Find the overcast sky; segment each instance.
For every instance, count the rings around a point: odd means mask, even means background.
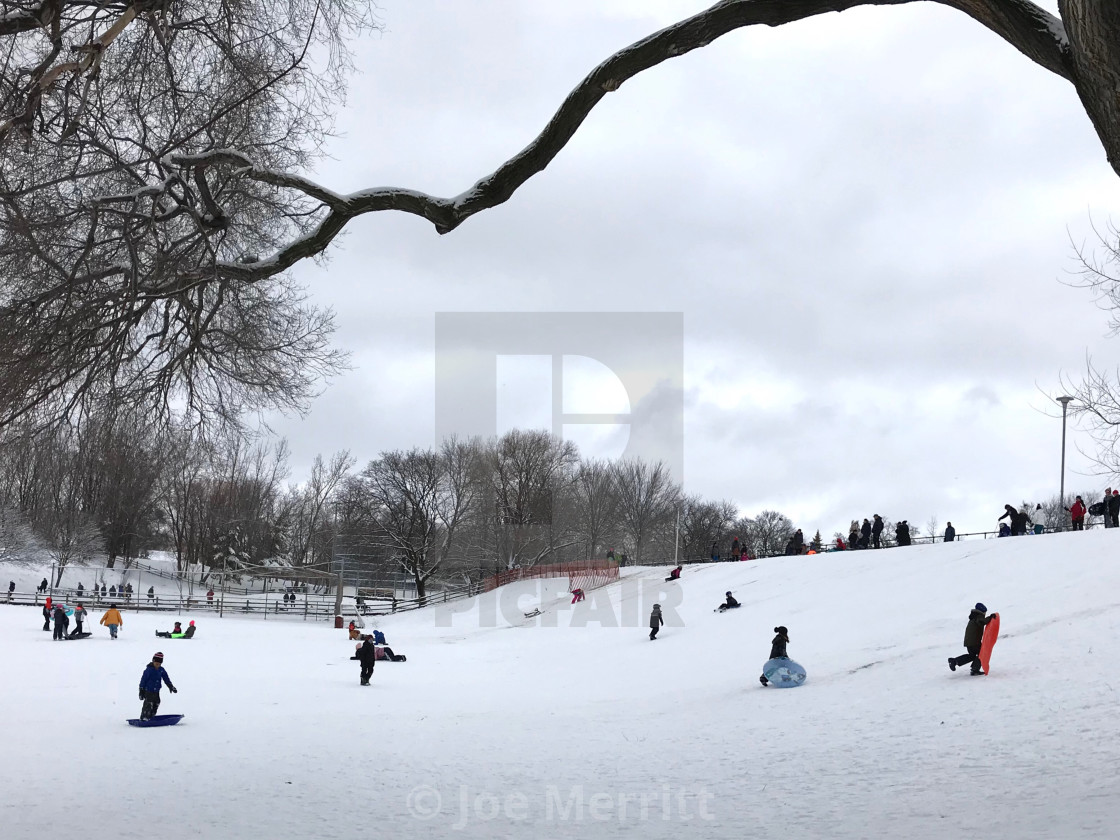
[[[1120,350],[1088,292],[1067,285],[1077,264],[1070,244],[1118,213],[1120,187],[1071,85],[1035,65],[961,13],[928,3],[903,7],[858,9],[776,29],[741,30],[631,80],[604,99],[560,157],[504,204],[443,237],[417,217],[380,213],[353,222],[325,265],[303,264],[296,275],[319,303],[337,310],[337,344],[353,352],[354,369],[331,384],[306,417],[277,419],[272,426],[290,440],[298,479],[316,454],[348,448],[363,464],[382,450],[433,444],[435,313],[481,311],[680,312],[684,319],[684,488],[709,497],[732,499],[746,515],[780,509],[806,530],[829,534],[874,513],[923,525],[932,514],[962,530],[991,530],[1004,505],[1058,493],[1061,423],[1042,413],[1062,371],[1077,375],[1087,355],[1113,366]],[[390,185],[455,196],[530,142],[575,83],[612,52],[705,6],[676,0],[497,0],[481,3],[381,0],[382,35],[360,43],[348,105],[316,177],[337,190]],[[1066,488],[1103,488],[1075,447],[1091,442],[1071,427]]]

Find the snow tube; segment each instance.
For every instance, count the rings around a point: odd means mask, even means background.
[[[763,673],[770,685],[779,688],[788,688],[797,687],[803,684],[807,676],[805,669],[799,664],[789,658],[778,658],[767,661],[763,667]]]

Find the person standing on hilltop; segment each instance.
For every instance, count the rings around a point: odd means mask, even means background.
[[[881,549],[881,535],[884,528],[884,521],[878,513],[873,516],[872,533],[872,543],[874,549]]]
[[[955,528],[953,526],[951,522],[947,522],[946,528],[944,534],[944,542],[952,542],[955,540],[956,536]]]
[[[1071,528],[1075,531],[1084,530],[1084,522],[1087,510],[1081,496],[1077,495],[1073,505],[1067,509],[1071,514]]]

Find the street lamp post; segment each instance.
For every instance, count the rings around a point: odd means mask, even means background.
[[[1060,480],[1060,505],[1064,510],[1064,481],[1065,459],[1066,437],[1066,421],[1068,405],[1074,398],[1069,396],[1059,396],[1056,400],[1061,403],[1063,408],[1062,421],[1061,475]]]

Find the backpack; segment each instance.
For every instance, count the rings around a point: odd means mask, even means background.
[[[1102,501],[1089,505],[1088,512],[1090,516],[1099,516],[1104,515],[1107,509],[1106,503]]]

